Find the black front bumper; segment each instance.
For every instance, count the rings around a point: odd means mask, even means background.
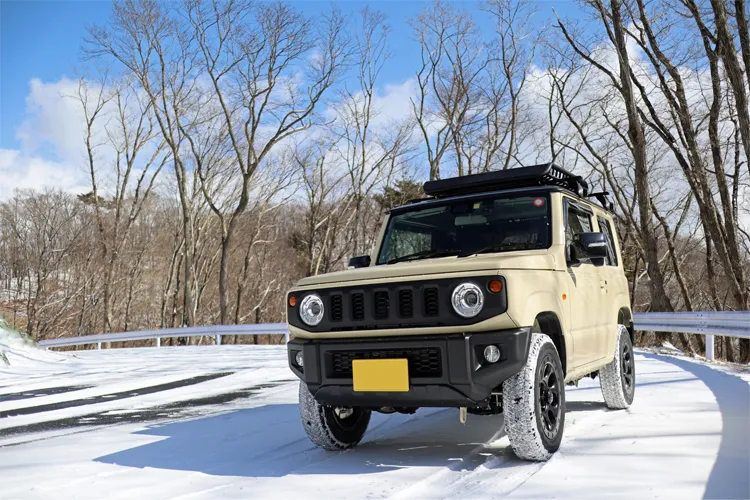
[[[490,393],[504,381],[521,370],[526,360],[530,338],[530,328],[468,334],[397,337],[381,337],[352,340],[335,339],[329,340],[312,340],[296,339],[288,342],[288,357],[290,368],[304,382],[319,403],[338,406],[391,407],[470,407],[489,397]],[[408,358],[411,389],[407,392],[354,392],[351,371],[351,359]],[[491,344],[498,346],[501,352],[501,359],[492,365],[483,360],[483,349]],[[304,367],[298,366],[295,361],[296,353],[303,351]]]

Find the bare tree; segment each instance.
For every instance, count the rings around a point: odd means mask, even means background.
[[[471,15],[440,0],[436,1],[410,23],[421,50],[421,61],[416,76],[418,95],[412,101],[413,110],[424,144],[430,169],[429,179],[440,178],[440,164],[451,148],[456,149],[456,135],[476,119],[475,114],[483,84],[481,80],[490,59]],[[455,157],[459,176],[465,174],[462,155]]]
[[[347,171],[353,207],[353,222],[350,227],[352,232],[351,242],[353,254],[359,255],[369,247],[366,235],[373,231],[364,218],[367,211],[364,205],[374,189],[383,184],[389,184],[402,168],[406,154],[410,149],[410,138],[413,125],[410,119],[377,123],[382,110],[377,101],[377,86],[381,72],[390,55],[387,45],[388,26],[382,13],[365,8],[361,12],[355,35],[356,46],[352,54],[358,62],[356,66],[356,84],[353,88],[346,88],[342,91],[341,102],[335,105],[336,118],[331,125],[332,133],[335,137],[334,147]],[[332,168],[336,168],[336,159],[329,156]]]
[[[80,79],[76,98],[80,103],[86,124],[85,141],[92,192],[81,196],[81,200],[94,206],[99,245],[105,265],[103,280],[102,298],[104,306],[104,332],[111,332],[113,317],[113,281],[120,254],[128,242],[131,230],[148,200],[158,175],[169,158],[163,153],[164,143],[157,139],[150,111],[151,105],[140,98],[137,91],[124,82],[110,83],[114,86],[110,89],[106,80],[95,83],[93,89],[86,80]],[[103,215],[106,210],[111,216]],[[112,109],[105,109],[109,104]]]
[[[233,157],[232,168],[236,170],[237,189],[230,195],[232,207],[227,211],[215,198],[208,198],[209,205],[220,221],[222,245],[219,284],[220,308],[220,323],[229,320],[228,281],[230,250],[239,218],[248,207],[255,174],[274,147],[286,138],[310,128],[316,121],[315,110],[328,89],[332,86],[347,60],[347,43],[341,15],[335,8],[317,23],[282,3],[263,4],[218,0],[205,1],[187,0],[185,10],[199,53],[199,71],[210,79],[212,96],[218,103]],[[302,81],[297,81],[298,65],[305,60],[308,68]],[[200,176],[205,177],[210,167],[199,163]]]
[[[663,275],[659,265],[658,246],[651,211],[651,197],[648,176],[646,141],[636,101],[636,97],[631,79],[632,70],[626,42],[622,14],[622,3],[618,0],[611,0],[609,9],[599,0],[592,0],[592,4],[605,27],[608,37],[615,47],[619,68],[616,74],[595,60],[590,53],[573,38],[563,22],[558,17],[558,25],[569,44],[573,47],[577,54],[608,76],[612,84],[618,91],[624,104],[628,120],[627,135],[634,163],[634,174],[639,213],[639,220],[646,264],[646,268],[650,278],[649,284],[654,310],[671,311],[673,307],[665,289]]]

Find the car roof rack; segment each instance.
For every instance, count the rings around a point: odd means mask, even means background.
[[[468,194],[472,194],[507,189],[540,186],[557,186],[571,191],[582,198],[588,196],[588,184],[582,177],[575,175],[552,163],[544,164],[496,171],[451,178],[429,181],[424,184],[424,193],[429,196],[440,198]]]
[[[589,198],[595,198],[599,203],[602,207],[609,211],[614,211],[614,203],[610,200],[608,191],[597,192],[591,193],[586,196]]]

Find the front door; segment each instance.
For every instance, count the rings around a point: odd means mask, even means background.
[[[600,269],[588,260],[583,260],[575,263],[569,263],[567,268],[570,306],[570,330],[574,339],[574,367],[578,367],[589,363],[601,358],[602,323],[604,319],[603,308],[605,304],[602,296],[605,291]],[[566,231],[566,247],[568,249],[576,234],[593,231],[592,213],[585,206],[577,204],[568,198],[564,198],[564,203]]]

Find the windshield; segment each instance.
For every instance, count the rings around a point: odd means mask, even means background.
[[[451,200],[395,213],[390,218],[378,259],[377,264],[389,264],[405,261],[454,255],[465,256],[482,253],[548,248],[550,244],[550,223],[548,194],[539,195],[496,195],[491,197]]]

